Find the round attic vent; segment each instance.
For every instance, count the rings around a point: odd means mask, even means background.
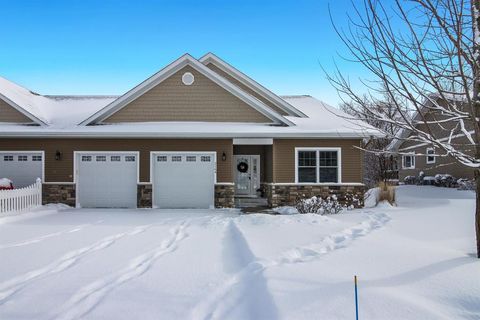
[[[190,85],[194,83],[194,75],[192,73],[188,72],[187,72],[183,74],[182,79],[183,84],[188,85]]]

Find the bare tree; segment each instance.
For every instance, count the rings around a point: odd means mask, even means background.
[[[372,74],[369,78],[362,81],[366,90],[361,94],[355,90],[338,67],[333,74],[327,75],[330,81],[346,101],[353,101],[359,108],[358,118],[365,120],[372,119],[392,126],[409,135],[400,135],[400,138],[430,144],[435,148],[437,156],[452,157],[459,163],[475,171],[477,189],[475,223],[477,242],[477,254],[480,259],[480,127],[479,123],[480,111],[480,0],[396,0],[388,7],[376,0],[364,0],[360,3],[352,0],[352,15],[348,15],[349,27],[344,29],[337,27],[333,19],[335,30],[348,49],[352,60],[363,65]],[[371,104],[377,100],[379,96],[387,96],[396,110],[395,117],[379,108],[371,109]],[[453,143],[454,138],[460,134],[469,141],[465,144]],[[382,130],[386,135],[392,137],[392,132]],[[442,135],[435,128],[441,128]],[[433,119],[426,114],[434,114]],[[446,132],[448,138],[443,140]]]
[[[394,104],[390,101],[388,97],[384,97],[384,99],[374,101],[373,103],[366,98],[362,104],[358,104],[352,101],[340,105],[341,110],[355,118],[363,118],[366,123],[383,131],[389,133],[384,137],[371,137],[367,142],[362,149],[367,150],[364,155],[364,182],[368,188],[375,187],[379,182],[383,182],[383,186],[386,187],[391,179],[398,179],[398,174],[396,162],[396,157],[378,150],[384,150],[392,143],[392,138],[398,131],[397,127],[389,123],[382,121],[378,121],[376,117],[372,115],[371,110],[375,110],[375,113],[382,113],[387,114],[389,118],[394,119],[400,116]]]

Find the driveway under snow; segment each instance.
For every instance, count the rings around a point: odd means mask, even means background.
[[[359,275],[360,316],[364,319],[478,319],[480,312],[480,263],[474,256],[474,193],[430,187],[401,187],[398,193],[399,207],[393,208],[385,205],[372,209],[357,210],[334,216],[302,215],[275,216],[267,215],[240,215],[234,210],[189,210],[175,211],[153,210],[79,210],[50,207],[15,217],[0,218],[0,319],[302,319],[354,319],[353,275]]]

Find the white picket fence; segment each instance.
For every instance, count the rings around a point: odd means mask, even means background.
[[[37,179],[35,183],[27,187],[17,189],[9,190],[0,190],[0,214],[5,213],[19,212],[40,206],[42,205],[42,184],[40,179]]]

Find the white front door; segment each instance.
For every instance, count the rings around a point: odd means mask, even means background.
[[[122,208],[136,208],[137,204],[138,154],[137,152],[75,152],[77,200],[77,207],[92,207],[107,208],[111,207]]]
[[[153,201],[153,207],[160,208],[202,208],[206,209],[214,207],[214,194],[216,170],[216,152],[151,152],[152,171]]]
[[[255,196],[257,191],[260,187],[260,155],[235,155],[234,167],[235,177],[235,187],[236,195],[245,196]]]

